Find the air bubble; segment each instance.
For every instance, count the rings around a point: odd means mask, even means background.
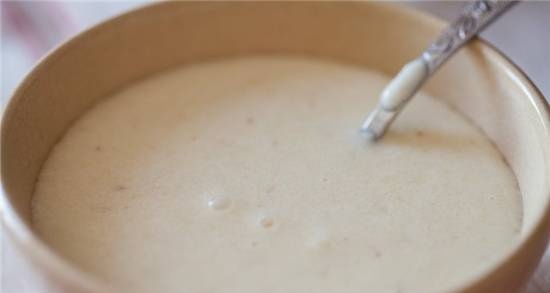
[[[274,221],[271,217],[262,216],[259,220],[259,224],[264,228],[269,228],[273,226],[274,225]]]
[[[311,236],[310,245],[313,247],[317,249],[325,249],[329,247],[330,245],[330,237],[329,232],[324,229],[316,229]]]
[[[211,198],[208,202],[208,207],[214,210],[227,210],[231,205],[231,201],[229,198],[225,197],[218,197],[214,198]]]

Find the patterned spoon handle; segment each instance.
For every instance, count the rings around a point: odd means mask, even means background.
[[[427,49],[414,61],[406,65],[396,77],[390,83],[385,89],[391,88],[395,92],[397,88],[402,89],[400,85],[396,86],[398,80],[406,79],[407,85],[407,89],[400,92],[399,96],[388,103],[382,98],[376,108],[372,111],[364,122],[361,128],[361,132],[370,140],[375,140],[383,136],[390,125],[407,103],[422,86],[431,75],[448,59],[474,36],[518,1],[492,0],[477,0],[467,5],[457,19],[449,25]],[[405,76],[412,66],[418,67],[419,62],[422,69],[421,75],[410,78]],[[391,107],[387,106],[389,103]]]

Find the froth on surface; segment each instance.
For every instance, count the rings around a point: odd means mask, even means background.
[[[51,153],[41,172],[33,201],[33,226],[48,244],[79,267],[127,290],[150,292],[428,292],[442,291],[483,269],[516,241],[521,221],[521,202],[514,176],[491,143],[475,127],[439,100],[420,93],[408,106],[384,139],[368,145],[357,131],[363,118],[373,107],[388,78],[366,69],[317,60],[278,56],[235,59],[195,65],[164,73],[133,85],[97,105],[75,123]]]

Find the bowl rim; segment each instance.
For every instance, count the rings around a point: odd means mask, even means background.
[[[4,172],[1,170],[0,191],[0,205],[2,229],[16,245],[12,249],[25,254],[25,259],[40,269],[42,273],[70,288],[75,288],[90,292],[118,293],[121,289],[113,287],[106,282],[72,264],[44,242],[22,218],[9,199],[3,183]],[[87,38],[92,34],[98,32],[124,18],[131,18],[156,7],[172,5],[168,2],[143,4],[124,12],[116,14],[93,25],[70,37],[51,49],[37,61],[12,93],[1,115],[1,138],[4,138],[6,125],[11,115],[12,109],[18,100],[22,99],[22,94],[42,69],[62,55],[63,51],[71,49],[83,39]],[[542,93],[524,71],[500,50],[486,40],[475,36],[466,46],[478,46],[492,58],[494,63],[521,87],[522,91],[528,98],[538,112],[538,117],[545,130],[547,137],[550,137],[550,106]],[[471,288],[482,282],[513,258],[519,255],[529,241],[545,231],[541,230],[546,220],[550,219],[550,196],[549,194],[542,212],[533,225],[519,241],[489,267],[464,280],[460,285],[448,288],[452,292],[461,292]],[[433,27],[443,28],[447,22],[434,15],[412,7],[390,3],[368,2],[360,4],[385,9],[396,15],[400,14],[424,22]],[[546,231],[547,240],[550,231]],[[230,2],[221,5],[231,5]]]

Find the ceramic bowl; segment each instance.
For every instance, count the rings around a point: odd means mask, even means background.
[[[147,6],[109,20],[75,37],[54,50],[37,65],[16,90],[3,117],[1,137],[2,196],[3,220],[6,247],[17,261],[18,276],[23,277],[30,292],[89,293],[119,293],[114,289],[79,270],[58,256],[35,235],[30,224],[30,203],[37,176],[49,152],[71,123],[102,98],[136,80],[170,68],[213,58],[254,54],[293,54],[315,56],[372,68],[389,75],[394,75],[404,63],[418,55],[443,27],[445,23],[404,7],[364,2],[168,2]],[[547,245],[550,229],[550,134],[549,111],[545,100],[523,73],[500,53],[481,40],[474,40],[441,69],[425,88],[427,92],[444,100],[471,120],[494,142],[517,177],[523,200],[523,223],[520,240],[486,270],[470,278],[450,291],[466,293],[516,292],[528,279]]]

